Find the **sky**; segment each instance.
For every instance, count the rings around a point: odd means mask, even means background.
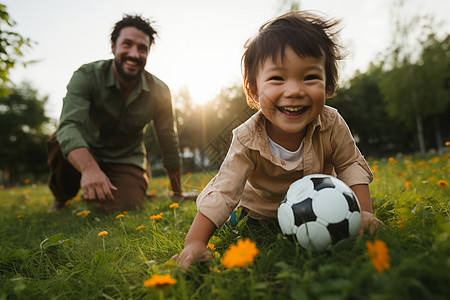
[[[48,117],[58,120],[67,85],[74,71],[84,64],[96,60],[113,58],[110,43],[111,27],[126,14],[139,14],[153,21],[159,35],[149,54],[146,70],[163,80],[170,87],[173,96],[187,88],[195,102],[200,103],[212,100],[225,87],[241,84],[240,60],[247,40],[256,34],[262,24],[286,11],[288,0],[74,0],[0,0],[5,5],[10,16],[17,24],[13,30],[35,42],[32,48],[25,52],[24,60],[37,60],[38,62],[25,68],[19,67],[11,72],[11,79],[17,86],[26,81],[43,96],[49,96],[45,111]],[[348,56],[340,68],[343,78],[350,78],[356,70],[365,71],[371,62],[376,61],[379,54],[384,52],[392,41],[392,12],[394,0],[300,0],[300,9],[315,10],[328,17],[341,20],[341,40]],[[445,22],[438,30],[445,34],[450,34],[450,23],[446,22],[450,8],[450,0],[406,0],[404,7],[408,15],[432,14],[437,21]]]

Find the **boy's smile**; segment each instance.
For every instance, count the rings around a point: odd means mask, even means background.
[[[289,150],[296,150],[305,134],[307,125],[313,121],[320,113],[324,107],[326,94],[325,91],[325,58],[307,57],[301,57],[296,54],[292,48],[286,47],[283,59],[279,57],[274,61],[271,56],[263,62],[259,70],[256,80],[259,105],[262,112],[269,122],[267,128],[268,135],[275,142]]]

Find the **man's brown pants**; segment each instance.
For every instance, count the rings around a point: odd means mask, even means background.
[[[129,164],[118,164],[98,162],[101,169],[108,177],[113,185],[117,187],[117,191],[111,191],[114,197],[114,201],[106,200],[102,202],[98,201],[91,201],[95,206],[105,211],[130,210],[143,208],[146,197],[146,191],[148,187],[148,178],[146,172],[137,166]],[[55,207],[63,207],[66,202],[76,196],[80,188],[81,174],[64,158],[54,133],[47,142],[48,158],[48,164],[50,168],[49,186],[55,198]]]

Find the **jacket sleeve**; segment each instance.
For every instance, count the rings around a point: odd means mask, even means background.
[[[240,201],[247,180],[252,170],[256,167],[249,155],[250,150],[242,145],[234,136],[232,142],[225,159],[221,166],[217,175],[210,181],[197,198],[197,204],[198,210],[209,219],[219,228],[226,222],[232,211],[236,208]]]
[[[63,100],[63,106],[60,118],[60,123],[57,132],[57,139],[60,145],[63,155],[66,157],[69,152],[77,148],[89,147],[82,134],[81,125],[85,123],[89,114],[90,106],[89,96],[92,84],[85,72],[80,68],[79,70],[75,71],[67,87],[67,93]]]
[[[167,86],[161,83],[162,87],[158,96],[154,99],[157,104],[155,108],[154,120],[153,121],[154,129],[158,142],[163,161],[163,164],[166,169],[173,170],[179,169],[181,165],[181,161],[178,136],[177,133],[176,124],[174,118],[174,113],[172,105],[170,92]]]
[[[331,130],[332,164],[334,165],[337,177],[343,181],[349,186],[360,184],[369,184],[373,179],[373,175],[366,161],[360,152],[346,123],[342,117],[338,113]]]

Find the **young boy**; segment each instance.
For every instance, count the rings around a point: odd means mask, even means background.
[[[290,184],[306,175],[319,173],[337,176],[353,189],[360,203],[362,214],[360,233],[371,224],[375,224],[368,185],[374,177],[357,147],[345,122],[335,109],[325,106],[325,99],[334,95],[338,79],[337,61],[341,59],[332,29],[338,24],[304,12],[290,12],[266,23],[259,29],[259,34],[248,42],[242,60],[244,86],[248,104],[260,110],[243,124],[233,131],[233,139],[226,157],[218,173],[208,184],[197,199],[198,212],[186,237],[185,247],[181,253],[172,257],[178,264],[187,267],[193,262],[208,260],[212,256],[205,246],[216,229],[223,225],[237,206],[242,207],[244,212],[251,219],[261,220],[276,219],[278,206]]]

